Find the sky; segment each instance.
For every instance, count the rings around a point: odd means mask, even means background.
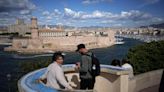
[[[0,26],[14,24],[17,18],[23,19],[28,22],[30,22],[30,18],[33,17],[37,17],[39,26],[40,25],[64,25],[80,27],[89,26],[93,26],[114,27],[136,27],[146,25],[162,23],[164,22],[164,0],[0,0]]]

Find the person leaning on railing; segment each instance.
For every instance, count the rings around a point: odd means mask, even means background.
[[[62,89],[63,86],[65,89],[72,90],[72,88],[66,80],[64,74],[64,72],[61,66],[62,66],[64,57],[61,52],[57,52],[55,53],[54,54],[52,59],[53,61],[53,63],[48,66],[46,72],[40,77],[39,81],[41,81],[45,79],[47,79],[46,86],[57,89]]]
[[[122,62],[122,66],[120,67],[127,69],[125,70],[129,70],[129,79],[132,79],[134,77],[133,68],[129,61],[125,59],[123,59]]]

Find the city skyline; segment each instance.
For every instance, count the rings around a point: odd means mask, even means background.
[[[43,0],[1,0],[0,3],[0,22],[1,26],[6,25],[13,24],[17,18],[21,18],[26,20],[29,21],[32,16],[34,16],[38,18],[39,25],[47,24],[48,25],[53,25],[60,24],[64,25],[81,27],[84,26],[94,26],[115,27],[134,27],[153,24],[160,23],[164,22],[164,14],[162,9],[164,8],[162,4],[164,4],[164,0],[119,0],[121,1],[115,0]]]

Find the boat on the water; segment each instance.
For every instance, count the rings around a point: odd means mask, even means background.
[[[123,38],[120,38],[116,37],[115,45],[116,44],[124,44]]]

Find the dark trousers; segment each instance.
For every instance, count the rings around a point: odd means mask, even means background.
[[[95,78],[89,79],[85,79],[81,78],[80,87],[80,89],[93,89],[95,81]]]
[[[164,69],[163,72],[161,79],[159,90],[159,92],[164,92]]]

